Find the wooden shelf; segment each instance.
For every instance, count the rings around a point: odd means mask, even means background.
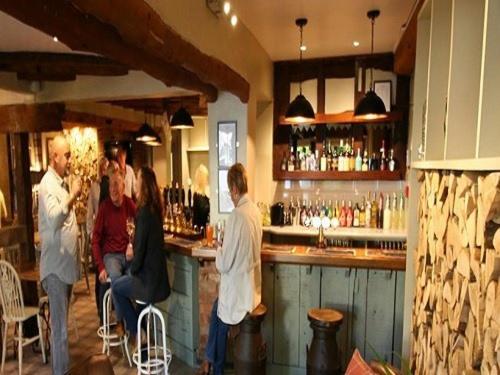
[[[493,157],[491,158],[463,159],[441,160],[436,160],[416,161],[411,164],[411,168],[426,170],[430,169],[443,170],[457,170],[462,171],[466,170],[471,171],[495,171],[500,170],[500,157]]]
[[[384,123],[389,123],[403,120],[402,119],[402,112],[398,111],[389,112],[387,118],[381,119],[368,120],[360,119],[354,117],[353,111],[347,111],[342,113],[332,114],[325,114],[317,113],[314,121],[308,124],[350,124],[354,123],[361,124]],[[293,125],[293,123],[285,121],[284,116],[280,116],[280,125]]]
[[[354,171],[350,172],[328,171],[295,171],[291,172],[278,170],[280,171],[275,171],[274,179],[277,180],[403,180],[401,171],[368,171],[362,172]]]

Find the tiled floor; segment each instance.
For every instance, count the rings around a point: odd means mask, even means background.
[[[75,287],[75,296],[74,313],[78,330],[78,339],[72,325],[70,325],[69,332],[71,364],[78,363],[93,353],[100,353],[102,348],[102,342],[96,334],[99,322],[97,317],[95,300],[93,294],[93,283],[91,286],[91,296],[87,292],[86,286],[84,282],[79,282]],[[23,374],[28,375],[42,375],[51,374],[50,364],[42,364],[42,356],[33,352],[31,345],[24,348]],[[111,360],[116,375],[129,374],[135,374],[138,370],[129,367],[119,348],[113,348],[111,352]],[[18,371],[18,365],[17,358],[14,358],[12,339],[13,335],[12,327],[9,331],[9,343],[5,367],[4,374],[16,374]],[[180,361],[174,358],[169,370],[170,374],[187,375],[195,374],[196,370],[189,367]]]

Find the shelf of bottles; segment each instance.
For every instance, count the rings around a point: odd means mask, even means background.
[[[352,228],[363,228],[382,229],[386,231],[406,231],[406,207],[405,198],[403,193],[379,193],[378,198],[375,192],[364,197],[358,203],[351,200],[329,200],[319,199],[315,200],[314,205],[312,200],[301,199],[292,197],[284,211],[283,226],[291,226],[307,228],[318,227],[320,222],[323,229]]]
[[[404,154],[406,147],[402,142],[395,144],[394,140],[397,136],[393,126],[385,124],[376,129],[373,125],[369,128],[356,126],[327,126],[323,125],[294,127],[289,127],[288,132],[281,127],[277,132],[274,145],[275,159],[274,178],[280,180],[399,180],[404,179]]]
[[[176,182],[177,183],[172,182],[172,186],[168,186],[163,190],[164,212],[164,223],[163,227],[165,232],[192,239],[196,239],[202,236],[202,228],[198,228],[192,224],[193,210],[193,206],[191,184],[186,191],[183,186]]]

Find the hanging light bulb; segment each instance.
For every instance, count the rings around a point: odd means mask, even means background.
[[[299,83],[299,93],[296,97],[289,105],[286,112],[285,116],[285,120],[289,122],[298,124],[303,123],[311,122],[315,120],[315,115],[312,106],[302,93],[302,70],[301,75]],[[302,54],[305,49],[305,45],[303,43],[303,28],[307,23],[307,18],[300,18],[295,21],[300,30],[300,42],[299,46],[300,54],[299,63],[300,65],[300,69],[302,69]]]
[[[373,88],[373,66],[370,67],[370,87],[368,91],[355,108],[354,117],[369,120],[386,118],[387,114],[385,106],[382,100],[375,92]],[[380,10],[372,10],[367,13],[368,18],[371,20],[372,31],[371,38],[371,57],[373,57],[374,43],[374,28],[375,20],[380,14]]]

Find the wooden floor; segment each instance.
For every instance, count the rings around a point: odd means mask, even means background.
[[[99,338],[96,333],[99,323],[93,291],[94,286],[92,282],[90,296],[88,293],[84,282],[80,282],[75,285],[75,298],[74,312],[78,329],[78,339],[75,331],[71,325],[69,331],[71,365],[78,363],[93,353],[99,353],[102,348],[102,342]],[[42,364],[42,358],[41,354],[34,353],[30,345],[24,348],[23,372],[22,373],[26,375],[45,375],[51,374],[50,364]],[[119,348],[113,348],[111,354],[111,361],[116,375],[129,374],[135,374],[138,370],[129,367]],[[14,358],[13,343],[13,329],[10,327],[8,339],[9,341],[4,374],[14,374],[18,373],[18,363],[17,358]],[[189,367],[180,361],[174,358],[170,368],[170,374],[189,375],[194,374],[196,370]]]

